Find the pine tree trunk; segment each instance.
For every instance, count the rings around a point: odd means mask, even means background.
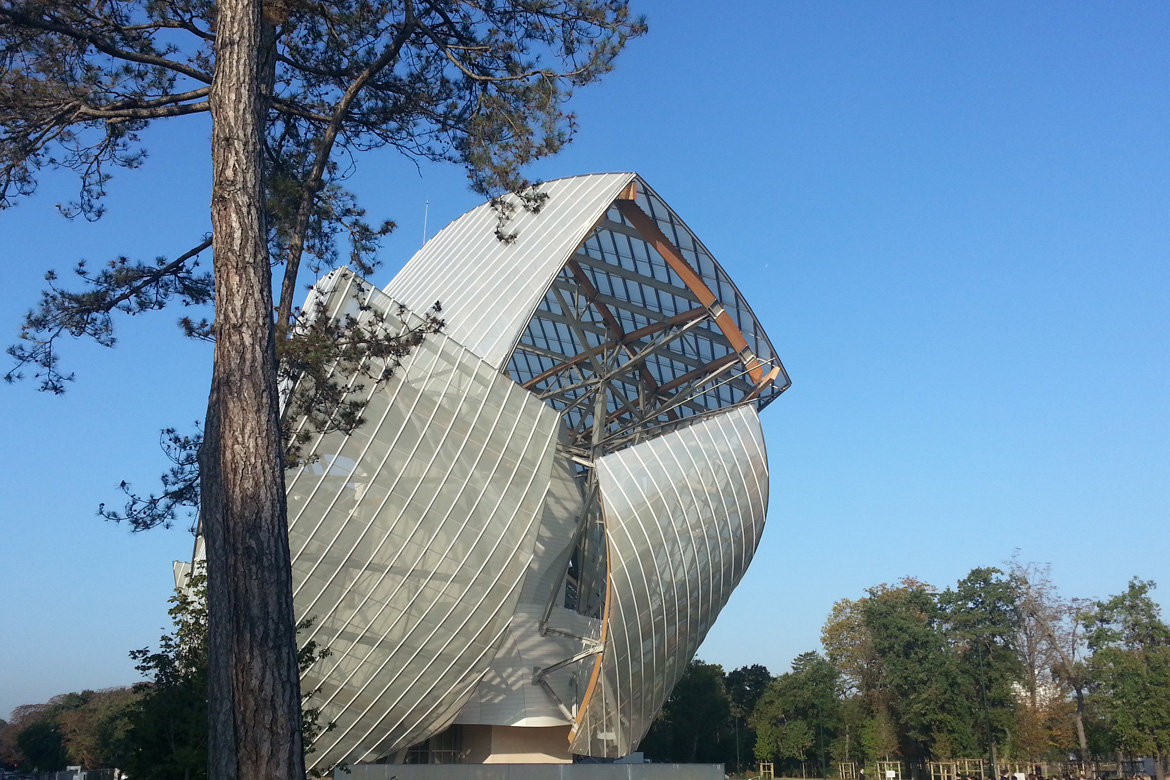
[[[260,86],[261,9],[259,0],[222,0],[218,5],[216,70],[211,92],[213,186],[211,208],[216,286],[216,346],[211,393],[201,454],[201,519],[207,546],[209,641],[209,780],[304,780],[304,768],[300,716],[300,698],[276,378],[271,283],[264,217],[261,144],[264,112]]]

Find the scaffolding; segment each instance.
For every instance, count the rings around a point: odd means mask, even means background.
[[[985,763],[983,759],[962,758],[953,760],[959,777],[972,777],[981,778],[985,776]]]
[[[961,780],[965,778],[983,778],[985,763],[982,759],[970,759],[960,758],[928,762],[928,768],[930,780]]]
[[[857,766],[855,762],[840,762],[837,764],[838,772],[838,777],[842,780],[857,780]]]
[[[956,780],[960,777],[957,766],[957,762],[953,761],[938,761],[936,762],[930,762],[928,766],[931,780]]]

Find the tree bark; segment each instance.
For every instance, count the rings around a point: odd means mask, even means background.
[[[1083,688],[1078,684],[1074,689],[1076,702],[1075,719],[1075,723],[1081,762],[1086,765],[1090,761],[1090,757],[1084,723],[1085,702]]]
[[[222,0],[218,6],[216,69],[211,91],[213,188],[211,202],[216,288],[215,358],[204,442],[201,452],[201,519],[207,546],[209,636],[209,780],[304,780],[300,696],[279,418],[270,267],[266,243],[261,146],[265,106],[261,90],[261,5],[259,0]]]

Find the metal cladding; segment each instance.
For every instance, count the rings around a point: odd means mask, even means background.
[[[306,447],[306,464],[287,474],[296,612],[314,623],[302,637],[332,651],[304,675],[324,722],[336,722],[308,758],[315,768],[380,759],[436,734],[453,723],[569,727],[568,753],[616,758],[633,752],[751,561],[762,531],[768,498],[767,463],[758,412],[788,387],[788,376],[751,309],[720,265],[674,212],[635,173],[616,173],[565,178],[540,185],[535,211],[512,199],[510,212],[484,203],[435,235],[382,292],[342,269],[327,276],[312,291],[313,307],[331,317],[378,318],[386,328],[409,328],[438,300],[447,324],[442,334],[426,338],[386,380],[366,383],[365,424],[349,435],[316,435]]]
[[[746,569],[762,533],[767,503],[767,463],[759,419],[752,407],[743,404],[683,428],[603,456],[598,463],[601,502],[610,553],[610,616],[604,649],[582,706],[572,745],[573,753],[585,755],[624,755],[633,752]]]
[[[288,483],[290,545],[297,615],[315,619],[308,636],[331,652],[306,674],[305,689],[320,690],[314,700],[335,728],[321,736],[311,757],[319,767],[374,756],[418,742],[450,723],[486,672],[514,613],[552,483],[559,420],[553,411],[445,335],[427,338],[389,379],[371,386],[364,413],[367,422],[350,435],[327,434],[314,441],[309,465],[290,471]],[[363,300],[358,316],[392,315],[397,308],[383,293],[361,286],[350,273],[335,273],[327,281],[330,307],[351,306],[357,295]]]

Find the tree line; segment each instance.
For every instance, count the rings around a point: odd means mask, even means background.
[[[133,686],[75,692],[55,696],[46,703],[18,706],[7,721],[0,720],[0,768],[24,772],[59,771],[72,764],[88,769],[117,768],[136,780],[204,780],[208,774],[208,621],[206,601],[206,575],[198,570],[171,599],[172,631],[161,638],[157,649],[143,648],[129,653],[145,680]],[[331,726],[320,721],[320,710],[313,705],[313,690],[303,693],[300,724],[308,754],[316,737]],[[300,645],[297,662],[302,672],[330,653],[311,641]],[[312,621],[301,621],[297,630],[308,628]]]
[[[778,775],[809,772],[827,777],[839,761],[871,766],[880,759],[920,764],[930,760],[981,758],[1018,763],[1130,755],[1155,757],[1162,780],[1170,753],[1170,630],[1150,594],[1155,583],[1134,578],[1125,592],[1101,601],[1060,598],[1045,567],[1012,562],[1005,568],[976,568],[952,587],[939,590],[913,577],[869,588],[861,598],[837,601],[822,627],[822,651],[799,654],[788,672],[773,676],[764,665],[753,664],[725,672],[720,665],[692,660],[639,748],[658,762],[721,763],[740,771],[760,761],[774,762]],[[162,637],[158,650],[139,649],[130,654],[147,681],[132,687],[64,694],[42,704],[18,706],[7,723],[0,721],[0,764],[9,769],[50,772],[71,764],[89,768],[118,767],[137,780],[201,780],[207,776],[207,623],[203,576],[198,575],[172,598],[173,631]],[[324,729],[308,691],[301,705],[306,745]],[[299,649],[302,670],[329,652],[311,643]]]
[[[916,764],[962,758],[1018,763],[1115,758],[1119,755],[1156,758],[1157,776],[1164,779],[1170,752],[1170,632],[1150,594],[1156,584],[1134,578],[1125,592],[1100,601],[1061,598],[1050,580],[1048,567],[1012,561],[1003,568],[976,568],[956,584],[941,590],[914,578],[870,587],[861,598],[838,600],[823,624],[821,651],[799,654],[789,671],[773,676],[764,665],[749,665],[725,673],[721,666],[693,660],[640,746],[655,761],[720,762],[739,769],[758,761],[774,762],[777,773],[832,774],[840,761],[872,766],[881,759]]]

